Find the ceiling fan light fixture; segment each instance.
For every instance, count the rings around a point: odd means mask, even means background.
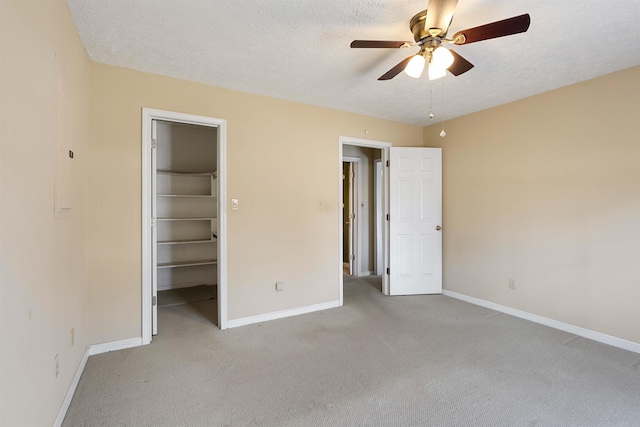
[[[454,60],[453,54],[447,49],[444,47],[440,46],[435,49],[432,56],[431,63],[436,64],[437,68],[447,69],[453,64]]]
[[[435,80],[444,77],[446,74],[447,68],[453,64],[454,58],[452,53],[447,49],[441,46],[434,50],[431,54],[428,69],[429,76],[429,80]]]
[[[414,56],[409,62],[404,70],[407,75],[414,78],[419,78],[424,70],[426,60],[424,56],[419,53]]]
[[[435,80],[444,77],[446,74],[446,68],[441,68],[437,66],[436,66],[432,63],[430,63],[428,67],[428,72],[429,80]]]

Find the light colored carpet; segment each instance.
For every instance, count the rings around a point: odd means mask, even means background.
[[[379,278],[346,278],[345,307],[221,331],[213,326],[215,300],[159,309],[161,332],[150,345],[90,357],[63,426],[504,426],[640,426],[640,355],[592,341],[443,296],[384,297],[378,290]]]
[[[161,291],[158,292],[158,307],[164,307],[184,304],[215,299],[216,297],[216,286],[199,285],[199,286],[191,287]]]

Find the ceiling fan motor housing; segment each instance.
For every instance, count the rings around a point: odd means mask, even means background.
[[[425,23],[427,12],[429,10],[424,10],[415,15],[410,21],[410,28],[413,34],[415,42],[421,44],[421,41],[427,38],[442,37],[446,35],[442,33],[442,29],[433,29],[435,34],[430,33],[429,29],[425,28]]]

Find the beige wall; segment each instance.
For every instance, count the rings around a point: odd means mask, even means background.
[[[337,300],[341,261],[339,231],[341,216],[339,195],[340,173],[338,136],[362,137],[366,128],[369,138],[406,146],[422,145],[422,128],[343,112],[273,99],[175,79],[91,63],[90,213],[90,282],[91,344],[141,336],[141,108],[147,107],[226,119],[228,127],[227,153],[228,197],[239,199],[240,211],[228,211],[228,315],[232,319]],[[275,281],[285,281],[285,292],[275,292]],[[320,199],[326,203],[325,210],[317,209]]]
[[[640,342],[640,66],[443,123],[447,138],[438,137],[442,124],[424,128],[424,146],[443,146],[444,214],[444,285],[446,289],[508,306],[632,341]],[[516,290],[509,290],[508,277],[516,278]]]
[[[0,170],[0,426],[45,426],[53,424],[88,343],[88,182],[88,61],[64,1],[15,1],[1,0],[0,5],[1,24],[0,113],[1,144]],[[54,184],[57,131],[64,128],[63,141],[71,143],[75,152],[70,190],[73,205],[71,217],[54,220]],[[57,68],[67,97],[59,99]],[[56,379],[54,359],[59,354],[60,372]],[[75,346],[71,346],[70,329],[75,327]]]

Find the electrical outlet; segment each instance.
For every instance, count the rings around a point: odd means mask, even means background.
[[[70,333],[70,339],[71,347],[74,347],[75,338],[74,335],[74,328],[71,328]]]
[[[231,209],[234,210],[238,210],[239,208],[239,203],[238,199],[231,199]]]
[[[60,355],[56,354],[54,359],[55,363],[55,374],[56,378],[58,377],[59,373],[59,356]]]
[[[278,291],[279,292],[284,290],[284,282],[276,282],[276,291]]]
[[[516,279],[514,278],[509,278],[509,288],[513,290],[517,289],[516,288]]]

